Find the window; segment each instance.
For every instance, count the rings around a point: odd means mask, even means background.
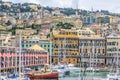
[[[68,32],[65,33],[68,35]]]
[[[81,54],[81,49],[79,50],[80,52]]]
[[[98,53],[100,53],[100,49],[98,49]]]
[[[75,61],[75,59],[72,60]]]
[[[38,43],[38,41],[35,42]]]
[[[71,61],[69,58],[69,63]]]
[[[86,48],[86,52],[87,54],[87,50]]]
[[[103,53],[105,53],[105,50],[103,48]]]
[[[43,46],[46,47],[46,45]]]
[[[48,51],[49,53],[49,48]]]
[[[95,52],[96,54],[96,50],[95,48]]]

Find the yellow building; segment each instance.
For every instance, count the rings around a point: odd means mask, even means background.
[[[66,61],[68,63],[78,64],[79,62],[80,56],[83,55],[85,56],[85,58],[81,58],[81,62],[88,62],[89,64],[90,60],[90,54],[94,54],[94,56],[104,56],[105,54],[105,38],[98,36],[100,35],[95,35],[95,33],[88,28],[81,28],[83,29],[77,28],[73,28],[71,29],[62,29],[59,31],[53,31],[53,36],[54,50],[53,57],[54,55],[53,62],[54,63],[56,63],[60,61]],[[91,62],[96,63],[94,62],[101,63],[105,63],[105,59],[92,58]],[[66,57],[68,58],[63,58]]]
[[[65,61],[66,63],[70,63],[77,64],[78,63],[78,59],[76,58],[70,57],[73,56],[78,56],[79,55],[78,50],[78,35],[76,30],[67,29],[65,30],[66,29],[62,29],[59,31],[53,31],[53,36],[54,50],[53,49],[54,53],[53,55],[56,56],[58,56],[53,58],[53,63],[58,63],[60,61]]]
[[[110,16],[110,24],[117,23],[119,20],[119,18],[117,17]]]
[[[23,21],[22,19],[18,19],[17,21],[16,19],[16,24],[20,25],[24,22]]]
[[[107,47],[106,51],[107,49],[106,55],[112,57],[117,56],[117,54],[116,54],[117,52],[119,56],[120,54],[119,50],[120,52],[120,35],[113,33],[112,33],[108,36],[107,37]],[[109,58],[111,59],[107,59],[106,62],[108,65],[112,65],[112,64],[114,60],[114,58]]]

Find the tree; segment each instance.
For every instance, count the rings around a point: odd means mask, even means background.
[[[64,29],[71,29],[73,26],[74,25],[70,23],[66,23],[60,22],[56,25],[58,30],[59,29],[61,28]]]
[[[35,29],[35,25],[33,23],[31,26],[32,29]]]
[[[51,37],[50,36],[50,34],[47,34],[47,38]]]
[[[6,24],[8,26],[12,24],[9,20],[8,20]]]
[[[64,29],[72,29],[70,28],[74,26],[70,23],[64,23]]]
[[[56,28],[62,28],[64,26],[63,22],[59,22],[56,26],[58,27]]]

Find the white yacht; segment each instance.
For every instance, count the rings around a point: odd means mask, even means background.
[[[0,76],[0,80],[7,80],[7,77],[4,76]]]
[[[59,77],[63,77],[67,75],[69,75],[69,69],[68,71],[69,67],[68,69],[67,65],[57,65],[51,69],[54,71],[60,72],[59,73]]]
[[[54,66],[52,70],[59,72],[59,77],[70,76],[70,74],[77,73],[75,72],[80,71],[80,68],[78,67],[71,66],[69,63],[68,65],[66,64],[63,65],[61,64]]]
[[[120,80],[120,73],[109,73],[107,76],[107,80]]]

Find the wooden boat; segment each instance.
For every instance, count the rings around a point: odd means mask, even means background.
[[[48,67],[50,66],[45,66],[43,69],[34,71],[32,73],[28,74],[28,77],[31,79],[58,79],[59,75],[59,73],[57,72],[50,71],[52,70]]]
[[[58,79],[59,74],[57,73],[59,72],[45,72],[35,71],[34,73],[30,74],[28,74],[28,77],[31,79]]]

